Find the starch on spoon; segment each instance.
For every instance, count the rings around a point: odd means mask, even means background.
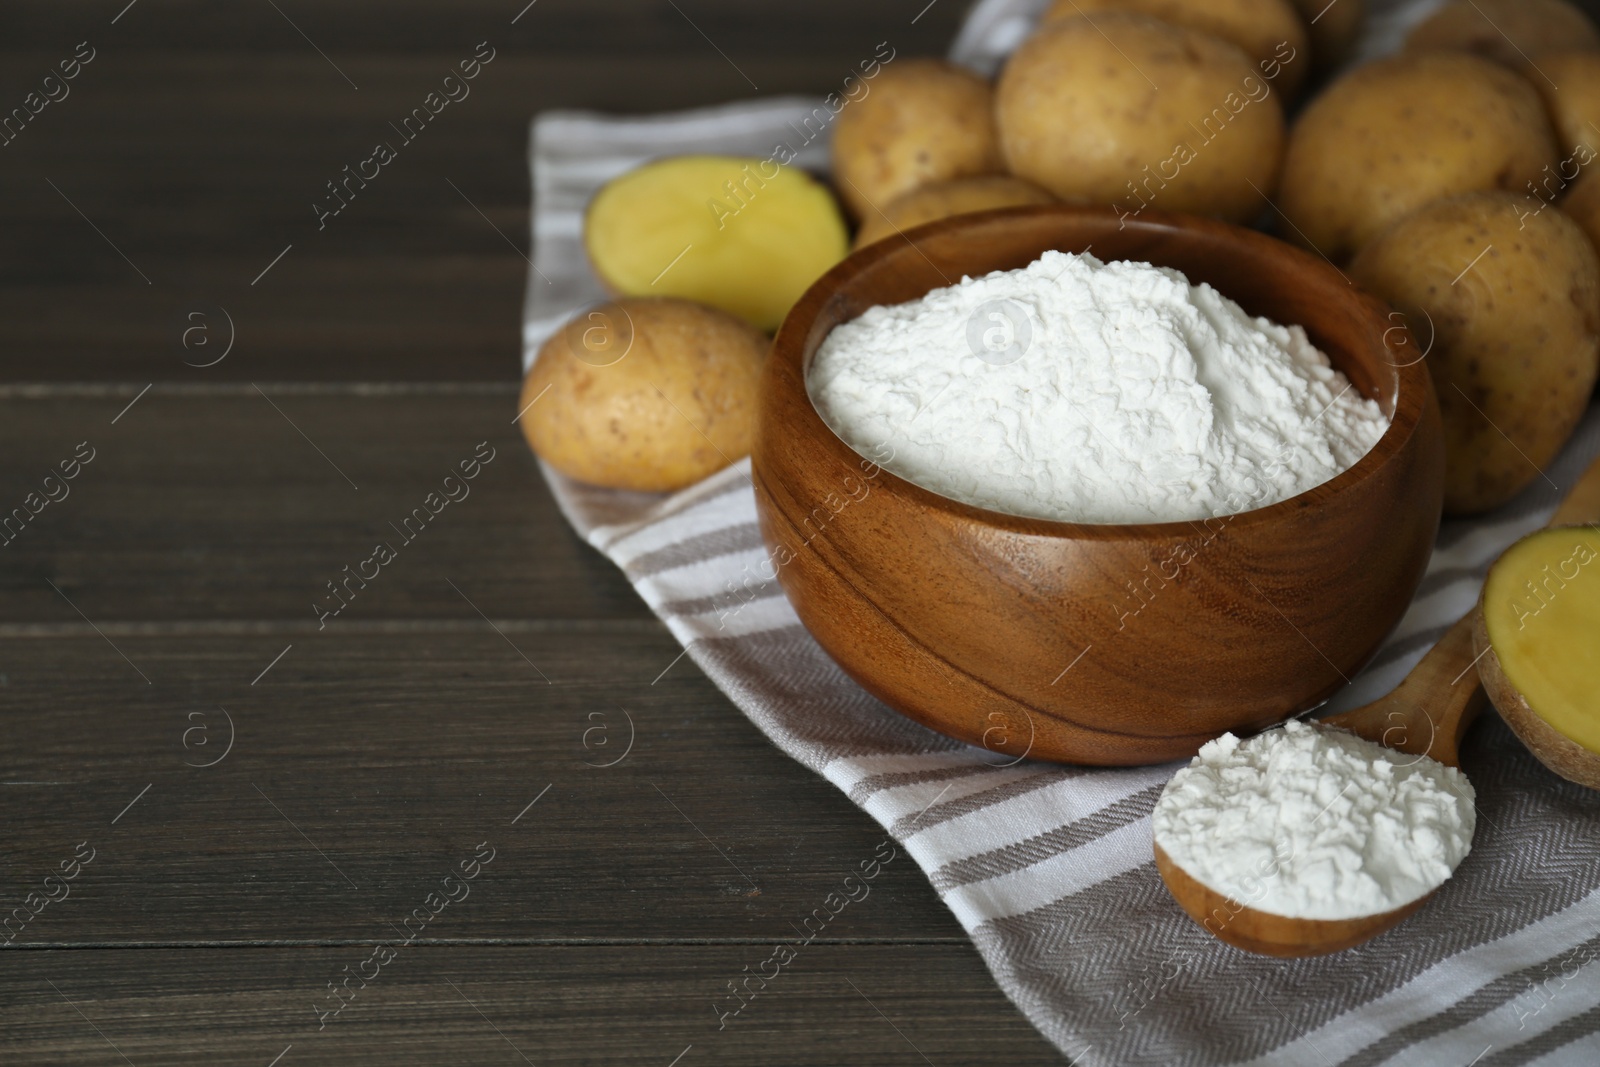
[[[1443,885],[1470,850],[1475,824],[1475,791],[1463,773],[1427,757],[1406,754],[1333,727],[1294,721],[1243,741],[1229,733],[1209,743],[1166,787],[1153,812],[1155,842],[1175,864],[1208,888],[1256,910],[1290,918],[1343,921],[1397,910]]]

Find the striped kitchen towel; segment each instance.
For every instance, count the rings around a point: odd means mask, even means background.
[[[1175,766],[1107,770],[1018,762],[952,741],[898,716],[846,677],[804,630],[775,582],[757,528],[748,462],[741,462],[680,493],[664,497],[589,488],[544,469],[552,491],[571,525],[624,571],[701,669],[776,745],[832,782],[883,825],[918,863],[967,931],[1001,987],[1035,1025],[1075,1062],[1092,1065],[1417,1065],[1595,1067],[1600,1050],[1600,796],[1560,780],[1534,761],[1492,712],[1470,733],[1462,761],[1478,792],[1480,815],[1473,852],[1432,903],[1393,932],[1359,948],[1319,960],[1279,961],[1244,954],[1217,942],[1181,913],[1164,889],[1152,860],[1150,810]],[[601,297],[579,242],[582,208],[600,183],[650,157],[692,150],[769,156],[779,140],[800,151],[800,165],[822,169],[827,153],[798,133],[820,101],[783,98],[643,120],[552,113],[535,120],[532,144],[535,250],[525,324],[526,360],[568,313]],[[1561,492],[1600,450],[1599,406],[1559,460],[1515,502],[1485,520],[1446,523],[1424,584],[1390,642],[1329,709],[1356,706],[1389,690],[1474,601],[1487,565],[1514,539],[1546,522]],[[1042,4],[1036,0],[981,0],[957,43],[955,57],[988,70],[1019,40]],[[1376,2],[1378,27],[1401,25],[1414,11]]]

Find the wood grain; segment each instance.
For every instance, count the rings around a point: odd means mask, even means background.
[[[319,1032],[315,1006],[330,1000],[325,984],[357,970],[372,950],[367,946],[143,951],[59,950],[8,954],[0,976],[0,1058],[34,1067],[124,1063],[117,1050],[135,1064],[265,1067],[283,1053],[279,1066],[453,1063],[675,1067],[865,1063],[885,1067],[991,1063],[1058,1066],[1064,1060],[1002,997],[968,945],[809,945],[769,988],[720,1031],[713,1003],[734,1007],[726,984],[766,958],[770,943],[728,945],[408,948]]]
[[[665,630],[599,632],[503,624],[501,634],[480,620],[458,631],[273,633],[233,636],[39,636],[0,643],[0,687],[13,728],[0,760],[0,806],[5,864],[0,873],[0,913],[7,913],[84,840],[99,851],[64,902],[44,908],[13,945],[290,942],[383,938],[481,841],[499,851],[465,908],[443,915],[427,936],[465,941],[693,940],[784,936],[885,840],[882,829],[827,782],[781,753],[703,677]],[[904,852],[883,866],[870,895],[829,922],[829,938],[966,939]]]
[[[419,2],[220,6],[195,0],[139,3],[110,25],[126,2],[67,9],[37,1],[7,6],[0,97],[9,109],[86,38],[98,53],[60,103],[49,105],[0,155],[0,376],[12,380],[507,380],[518,376],[529,197],[526,152],[529,121],[538,110],[560,107],[632,112],[669,110],[793,92],[827,93],[882,40],[908,55],[943,51],[963,11],[955,0],[751,6],[739,1],[541,0],[512,25],[525,0],[432,5]],[[467,98],[451,106],[343,212],[320,229],[311,203],[344,166],[355,162],[482,40],[496,51]],[[233,315],[240,344],[227,360],[203,371],[186,366],[181,340],[187,312],[220,306]],[[251,281],[290,244],[293,249],[256,285]]]
[[[537,619],[644,620],[651,617],[620,571],[575,535],[556,509],[516,426],[516,386],[423,394],[369,395],[357,390],[308,390],[263,383],[192,395],[153,389],[119,417],[139,387],[102,395],[0,399],[0,448],[8,458],[0,483],[0,515],[10,515],[83,440],[96,456],[68,486],[70,494],[45,508],[0,548],[0,623],[81,624],[84,615],[101,625],[133,621],[272,620],[315,631],[320,620],[312,605],[338,606],[328,581],[353,594],[336,623],[425,620]],[[486,440],[495,454],[457,503],[449,503],[407,544],[397,529]],[[365,589],[341,584],[382,539],[400,553]]]
[[[1426,367],[1393,359],[1387,308],[1358,290],[1326,262],[1255,232],[1204,220],[1148,213],[1129,222],[1107,208],[1049,206],[1006,209],[931,223],[900,242],[880,241],[831,270],[801,301],[778,333],[763,385],[763,403],[752,467],[763,534],[796,612],[822,646],[864,687],[909,717],[972,744],[991,744],[1000,726],[1016,754],[1074,763],[1147,764],[1188,757],[1220,732],[1260,729],[1325,700],[1374,653],[1407,608],[1433,549],[1444,457],[1438,410]],[[826,427],[807,396],[803,369],[828,330],[873,305],[903,303],[959,277],[1024,266],[1045,250],[1091,247],[1097,255],[1168,265],[1238,301],[1248,313],[1300,324],[1359,390],[1391,414],[1391,426],[1368,454],[1338,477],[1290,500],[1203,523],[1088,525],[1020,518],[961,504],[875,468]]]
[[[660,111],[758,96],[827,90],[881,40],[908,54],[942,51],[963,11],[959,3],[751,5],[740,0],[495,0],[229,5],[183,0],[65,6],[29,0],[6,7],[0,96],[10,108],[83,39],[98,56],[0,157],[0,510],[17,506],[84,439],[98,456],[0,555],[0,904],[13,907],[86,838],[100,849],[65,901],[48,906],[8,946],[0,977],[0,1062],[236,1064],[304,1064],[430,1062],[667,1063],[734,1063],[1060,1061],[997,989],[955,921],[905,856],[883,868],[870,897],[839,915],[768,1000],[718,1034],[710,1000],[883,840],[881,829],[831,786],[777,752],[693,667],[612,566],[569,531],[512,424],[527,262],[527,123],[542,108]],[[319,1036],[310,999],[414,907],[442,873],[488,836],[500,849],[468,900],[439,917],[402,971]],[[499,450],[495,463],[324,632],[309,599],[485,439]],[[322,231],[310,200],[483,40],[498,52],[472,90]],[[221,308],[235,321],[235,348],[215,367],[189,367],[221,351]],[[586,766],[613,756],[625,727],[632,714],[636,746],[615,768]],[[196,310],[216,348],[183,348]],[[225,707],[238,728],[234,749],[209,769],[226,730]]]
[[[1346,729],[1370,741],[1460,768],[1460,742],[1484,705],[1484,691],[1473,668],[1476,664],[1472,636],[1472,620],[1469,614],[1450,628],[1393,691],[1373,703],[1324,719],[1325,724]]]

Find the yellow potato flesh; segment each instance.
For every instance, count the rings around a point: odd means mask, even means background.
[[[1549,529],[1516,543],[1493,567],[1484,590],[1484,620],[1489,638],[1506,679],[1520,692],[1529,708],[1556,731],[1591,752],[1600,753],[1600,529],[1591,526]]]
[[[850,244],[846,224],[830,191],[802,171],[769,160],[695,156],[667,159],[645,165],[608,183],[590,204],[584,240],[592,263],[603,282],[620,295],[682,297],[726,310],[769,332],[775,329],[806,288],[847,253]]]

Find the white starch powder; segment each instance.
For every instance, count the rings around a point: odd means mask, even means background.
[[[845,442],[896,474],[941,495],[992,510],[1047,519],[1093,523],[1192,521],[1259,508],[1302,493],[1355,464],[1385,432],[1389,420],[1312,346],[1303,329],[1252,317],[1208,285],[1193,286],[1176,270],[1051,251],[1024,269],[971,278],[901,306],[876,307],[834,329],[814,355],[807,388],[821,417]]]
[[[1205,745],[1190,765],[1173,776],[1153,812],[1154,839],[1171,860],[1208,888],[1259,911],[1295,918],[1339,920],[1387,912],[1415,901],[1446,881],[1469,851],[1475,826],[1474,790],[1463,773],[1429,758],[1405,754],[1330,727],[1294,721],[1242,742],[1230,733]]]

